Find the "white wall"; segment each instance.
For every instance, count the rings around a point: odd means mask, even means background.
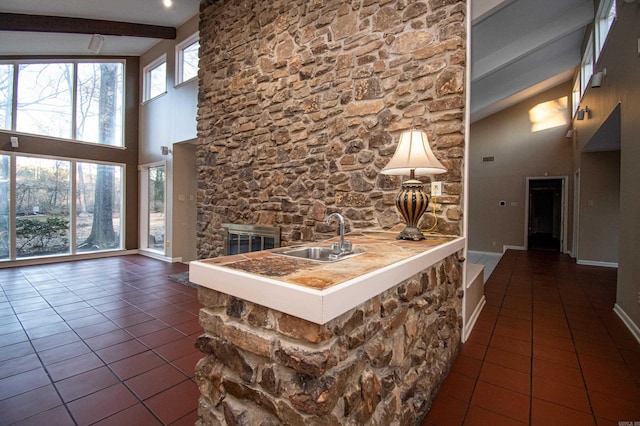
[[[195,193],[196,180],[195,146],[190,147],[183,145],[195,144],[197,129],[197,120],[198,82],[197,78],[176,86],[176,46],[198,31],[199,17],[197,14],[177,30],[177,40],[163,40],[140,57],[140,87],[142,92],[143,85],[142,76],[144,67],[166,53],[167,65],[167,92],[147,102],[142,103],[140,107],[139,147],[138,164],[142,165],[165,161],[167,166],[167,191],[166,196],[167,208],[166,241],[169,245],[166,249],[166,258],[185,261],[194,259],[196,242],[195,225],[195,196],[191,200],[189,188]],[[169,156],[162,156],[161,146],[167,146],[173,151]]]

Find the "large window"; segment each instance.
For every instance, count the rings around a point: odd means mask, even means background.
[[[94,63],[68,61],[40,63],[28,62],[4,63],[0,64],[0,128],[19,132],[123,147],[123,122],[124,66],[123,62],[104,62]]]
[[[0,129],[11,130],[12,119],[13,79],[13,70],[14,68],[12,64],[4,64],[0,63]]]
[[[0,260],[7,260],[118,249],[122,247],[122,186],[123,167],[118,165],[83,162],[65,159],[28,156],[11,154],[0,156]]]
[[[199,45],[198,32],[178,45],[176,47],[176,84],[180,84],[191,79],[196,78],[198,74],[199,54]]]
[[[163,55],[144,68],[143,73],[143,98],[145,102],[165,93],[167,89],[166,80],[166,55]]]
[[[580,74],[581,78],[581,93],[583,96],[585,92],[590,80],[593,73],[594,66],[593,55],[593,33],[591,33],[581,64],[581,70]]]
[[[595,22],[595,33],[596,37],[595,44],[595,59],[597,63],[610,30],[615,20],[617,14],[616,7],[616,0],[602,0],[599,7]]]

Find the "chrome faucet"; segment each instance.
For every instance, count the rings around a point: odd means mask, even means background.
[[[338,213],[333,213],[328,216],[326,224],[329,226],[333,218],[337,218],[339,222],[340,243],[333,243],[333,251],[334,255],[340,256],[341,255],[353,253],[351,241],[345,241],[344,236],[344,227],[345,229],[344,219],[342,215]]]

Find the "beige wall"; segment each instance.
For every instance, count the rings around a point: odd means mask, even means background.
[[[619,226],[620,198],[620,151],[615,151],[604,152],[582,153],[581,158],[581,166],[579,234],[577,256],[578,262],[588,262],[597,263],[601,262],[614,264],[618,262]]]
[[[526,178],[547,176],[570,177],[572,173],[571,141],[566,137],[570,119],[568,109],[556,102],[567,102],[572,87],[569,83],[565,83],[471,125],[469,151],[469,250],[501,253],[504,246],[523,247],[525,243]],[[537,123],[543,124],[534,113],[545,106],[550,107],[543,110],[549,113],[544,117],[554,120],[554,127],[542,130],[532,127]],[[496,157],[494,162],[483,162],[483,157]],[[505,206],[498,205],[501,200],[507,201]]]
[[[581,106],[588,106],[593,111],[588,119],[574,122],[577,136],[576,145],[578,150],[588,143],[614,109],[620,104],[620,194],[619,239],[617,303],[619,311],[624,311],[622,316],[634,323],[637,331],[640,324],[640,182],[638,176],[638,165],[640,161],[640,60],[638,53],[638,38],[640,34],[640,10],[635,3],[619,2],[618,15],[602,55],[596,66],[596,71],[607,68],[607,74],[600,89],[588,89]]]
[[[172,213],[173,245],[173,256],[181,257],[183,262],[191,261],[197,258],[195,239],[196,235],[197,212],[196,208],[197,172],[195,167],[196,161],[196,143],[184,143],[174,144],[173,155],[173,209]]]

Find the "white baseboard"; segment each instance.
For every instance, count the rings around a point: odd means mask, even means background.
[[[579,259],[575,262],[580,265],[593,266],[605,267],[618,268],[618,263],[616,262],[603,262],[597,261],[583,260]]]
[[[481,256],[485,255],[490,256],[500,256],[504,253],[498,252],[490,252],[482,251],[468,250],[468,254],[471,254]]]
[[[59,255],[38,257],[23,259],[19,259],[12,261],[0,262],[0,269],[14,267],[50,264],[72,261],[94,259],[121,256],[139,254],[137,248],[132,250],[119,250],[96,252],[85,253],[73,255]]]
[[[173,263],[182,262],[182,257],[178,257],[174,258],[168,257],[157,252],[151,251],[152,250],[139,249],[139,254],[148,257],[170,263]]]
[[[466,342],[483,308],[486,304],[486,299],[484,294],[476,306],[472,314],[469,318],[468,322],[465,326],[463,332],[463,337],[462,342]]]
[[[640,329],[619,305],[616,303],[614,306],[614,311],[619,317],[627,327],[640,344]]]
[[[503,253],[510,249],[513,250],[526,251],[527,249],[526,247],[522,246],[503,245]]]

